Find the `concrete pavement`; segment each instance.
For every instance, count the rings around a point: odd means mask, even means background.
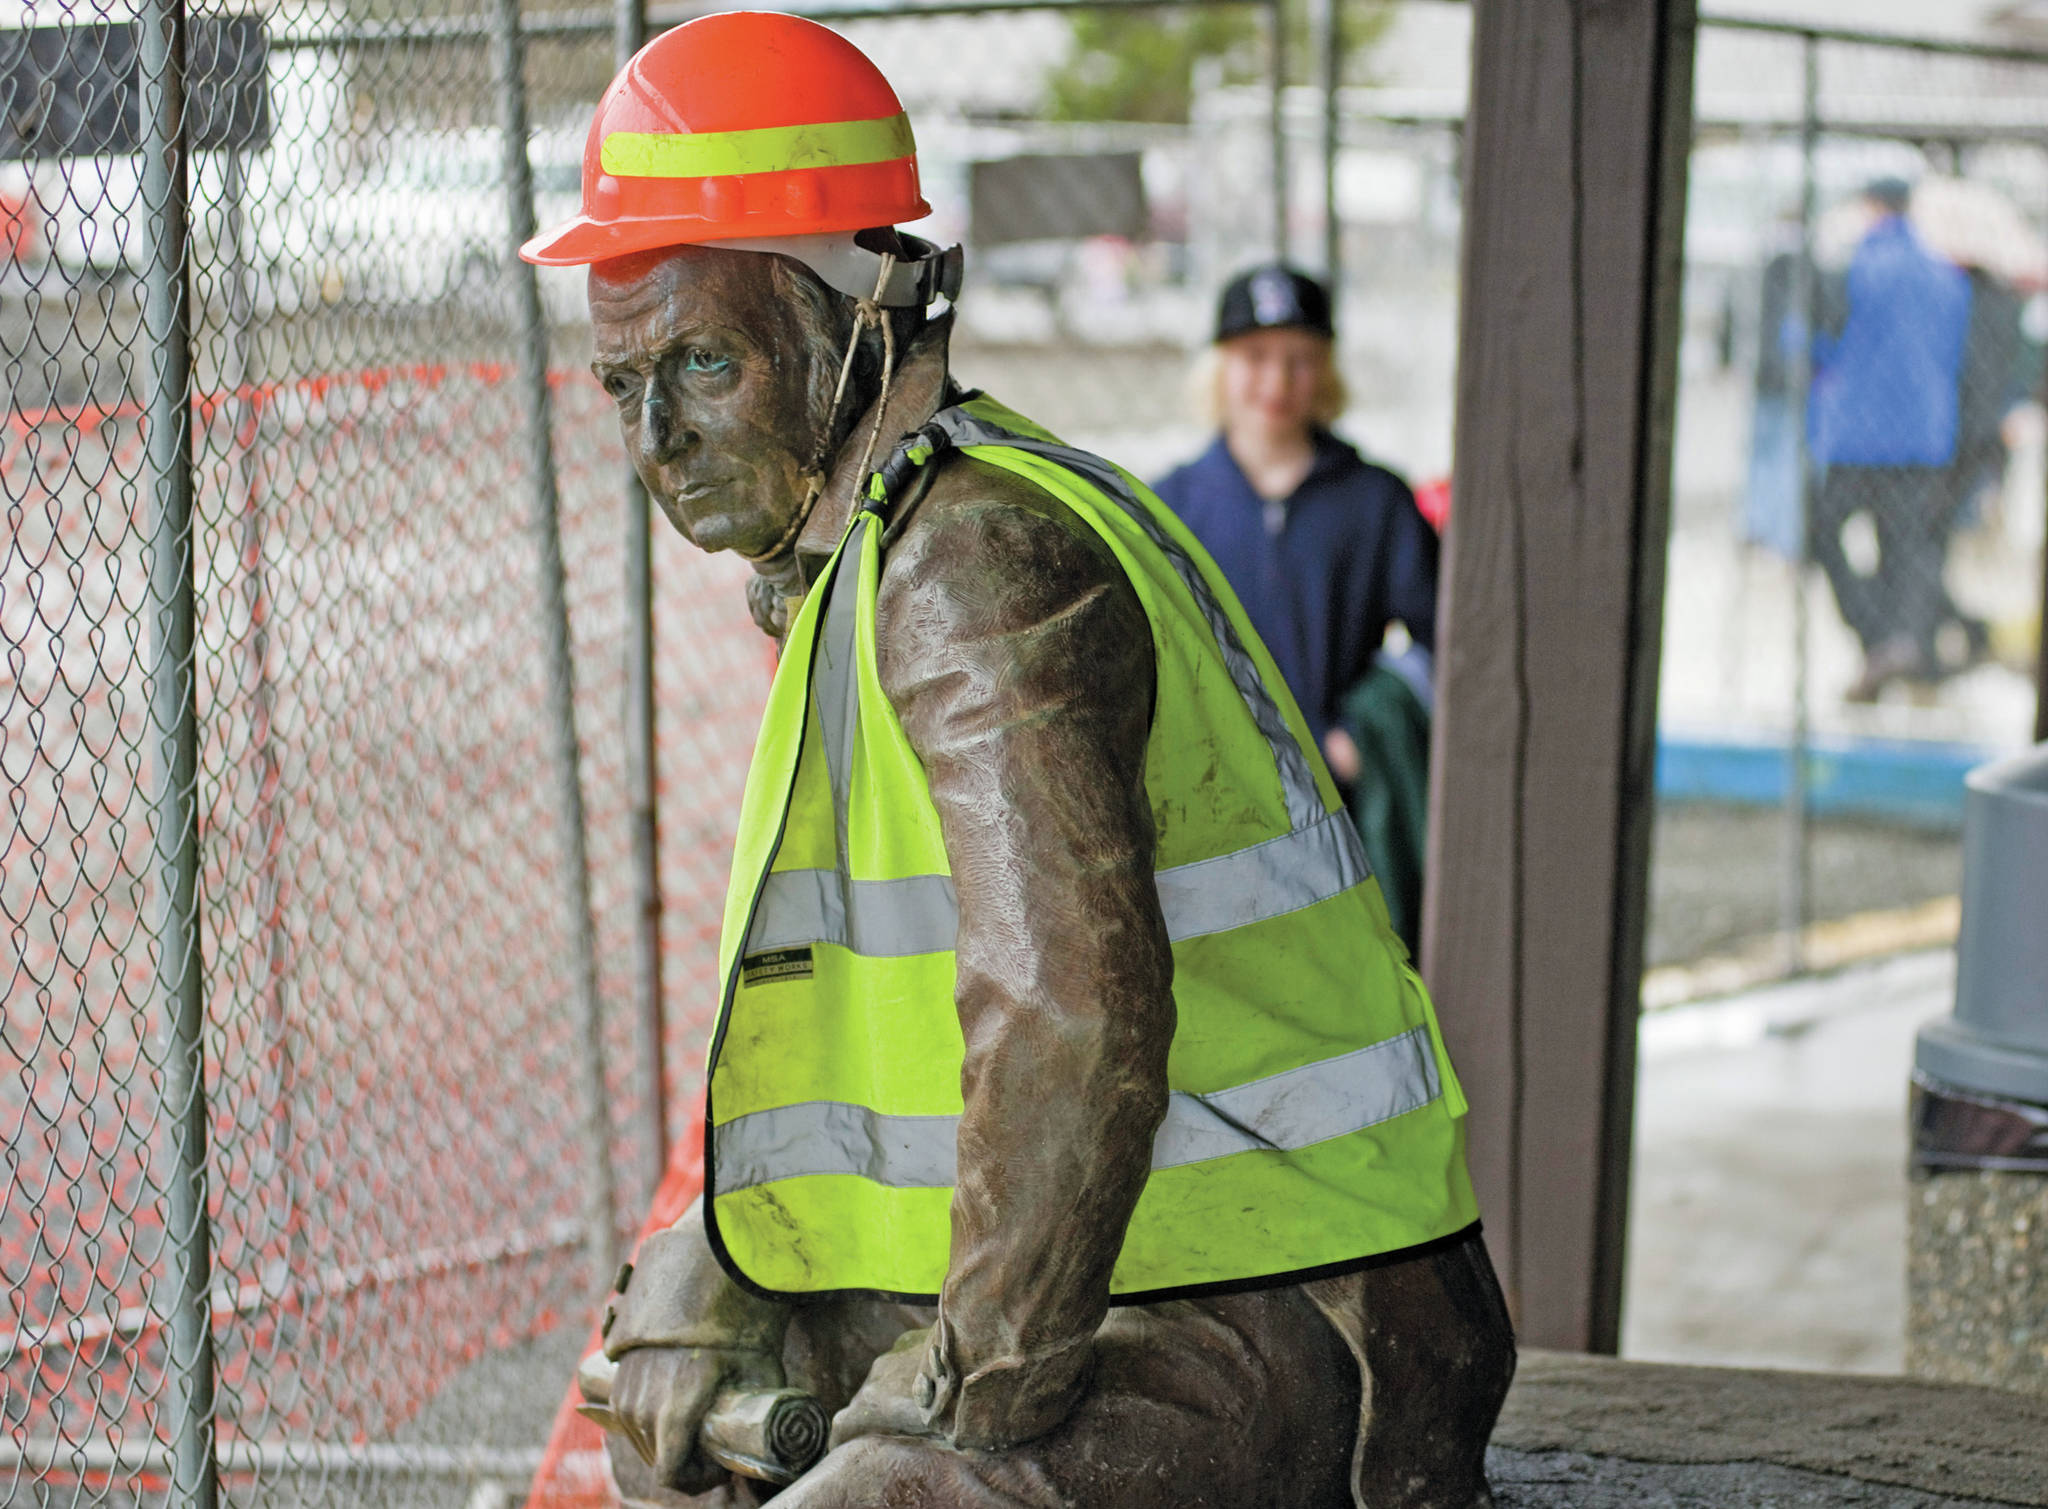
[[[1720,1001],[1650,1013],[1641,1026],[1634,1171],[1622,1349],[1625,1357],[1658,1361],[1895,1374],[1903,1363],[1907,1135],[1905,1113],[1914,1031],[1953,1004],[1953,955],[1939,951],[1899,957],[1824,978],[1785,983]]]

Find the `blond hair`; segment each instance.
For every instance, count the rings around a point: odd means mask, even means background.
[[[1221,429],[1224,416],[1220,344],[1211,344],[1201,351],[1190,369],[1188,388],[1191,405],[1206,425],[1213,429]],[[1342,416],[1349,404],[1348,390],[1338,365],[1334,341],[1325,340],[1323,366],[1319,374],[1310,419],[1318,428],[1329,429]]]

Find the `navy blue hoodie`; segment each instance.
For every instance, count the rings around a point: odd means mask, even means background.
[[[1312,470],[1289,498],[1271,505],[1257,495],[1219,436],[1201,456],[1155,483],[1155,490],[1207,548],[1243,603],[1320,742],[1336,720],[1344,694],[1365,675],[1391,621],[1402,621],[1415,642],[1433,652],[1439,551],[1437,534],[1418,512],[1410,488],[1392,472],[1365,462],[1351,446],[1326,432],[1318,432]]]

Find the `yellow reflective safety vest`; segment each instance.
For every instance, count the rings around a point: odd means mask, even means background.
[[[1458,1233],[1478,1215],[1464,1160],[1462,1099],[1426,993],[1390,928],[1379,889],[1299,711],[1223,576],[1167,507],[1127,474],[981,397],[944,411],[890,461],[896,471],[946,443],[1034,482],[1098,532],[1120,561],[1153,626],[1157,687],[1145,774],[1157,831],[1157,888],[1174,958],[1170,1100],[1111,1283],[1120,1304],[1297,1281]],[[720,953],[725,992],[710,1051],[705,1160],[706,1230],[729,1273],[752,1290],[784,1299],[857,1291],[931,1303],[947,1274],[964,1047],[954,1001],[957,908],[938,819],[920,763],[879,685],[874,632],[884,519],[863,509],[789,628],[746,787]],[[877,472],[870,493],[886,506],[887,484]]]

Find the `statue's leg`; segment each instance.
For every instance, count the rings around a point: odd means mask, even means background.
[[[1113,1310],[1096,1338],[1096,1369],[1088,1392],[1067,1420],[1043,1437],[1003,1452],[962,1451],[933,1438],[865,1431],[859,1422],[899,1420],[920,1350],[911,1346],[883,1357],[834,1430],[842,1444],[774,1502],[782,1509],[853,1509],[887,1503],[894,1509],[1267,1509],[1350,1509],[1349,1472],[1359,1418],[1358,1373],[1338,1335],[1297,1287],[1258,1294]]]
[[[1493,1502],[1484,1472],[1484,1451],[1515,1371],[1515,1345],[1510,1320],[1484,1241],[1477,1235],[1410,1259],[1309,1285],[1307,1291],[1349,1343],[1365,1381],[1356,1463],[1359,1502],[1369,1509],[1482,1509]]]

